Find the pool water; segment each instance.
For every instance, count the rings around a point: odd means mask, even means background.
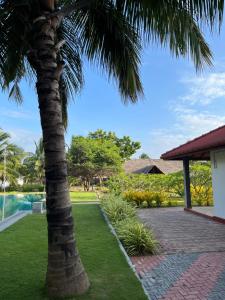
[[[46,196],[43,194],[17,194],[15,195],[6,195],[4,201],[4,196],[0,194],[0,222],[4,219],[9,217],[19,211],[24,210],[31,210],[32,208],[32,203],[38,201],[42,200]]]

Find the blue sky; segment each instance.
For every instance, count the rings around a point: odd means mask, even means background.
[[[214,53],[214,67],[206,68],[202,74],[196,74],[191,60],[172,58],[168,50],[152,45],[145,49],[143,53],[141,72],[145,93],[144,98],[134,105],[130,104],[126,106],[122,104],[115,82],[108,82],[106,75],[89,64],[84,64],[85,76],[85,85],[80,94],[76,96],[76,101],[69,104],[69,125],[66,136],[66,143],[70,143],[71,135],[84,135],[99,128],[109,131],[115,131],[118,136],[129,135],[135,140],[141,142],[142,146],[136,157],[143,152],[147,153],[153,158],[157,158],[164,152],[190,139],[219,126],[225,124],[225,52],[224,27],[220,35],[215,34],[211,36],[207,34],[207,40]],[[21,86],[25,101],[21,107],[9,100],[6,94],[0,93],[0,128],[10,133],[13,141],[28,151],[34,151],[34,143],[41,135],[37,99],[34,86],[30,86],[24,81]]]

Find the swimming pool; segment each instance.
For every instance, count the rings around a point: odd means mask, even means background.
[[[46,196],[43,194],[21,194],[9,195],[9,194],[4,197],[3,195],[0,195],[0,222],[4,219],[9,217],[19,211],[26,210],[31,210],[32,208],[32,203],[38,201],[42,200]]]

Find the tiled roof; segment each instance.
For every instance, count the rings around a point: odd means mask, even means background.
[[[126,173],[143,174],[148,174],[150,171],[154,166],[158,168],[162,173],[167,174],[176,172],[182,170],[182,163],[179,161],[165,161],[161,159],[131,159],[133,160],[129,160],[124,163],[124,168]]]
[[[209,151],[211,150],[225,147],[225,126],[221,126],[221,127],[215,129],[194,139],[167,152],[163,154],[162,154],[161,158],[164,159],[181,159],[186,157],[196,159],[208,159],[209,157]]]

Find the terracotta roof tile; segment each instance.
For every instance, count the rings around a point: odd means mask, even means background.
[[[179,161],[165,161],[161,159],[131,159],[133,160],[129,160],[124,163],[124,169],[126,173],[143,174],[147,174],[155,165],[162,173],[166,174],[173,173],[182,170],[182,163]]]
[[[162,160],[163,159],[181,159],[187,157],[192,158],[196,158],[200,159],[209,158],[209,151],[214,149],[221,148],[225,147],[225,126],[221,126],[221,127],[215,129],[194,139],[171,150],[161,155]]]

